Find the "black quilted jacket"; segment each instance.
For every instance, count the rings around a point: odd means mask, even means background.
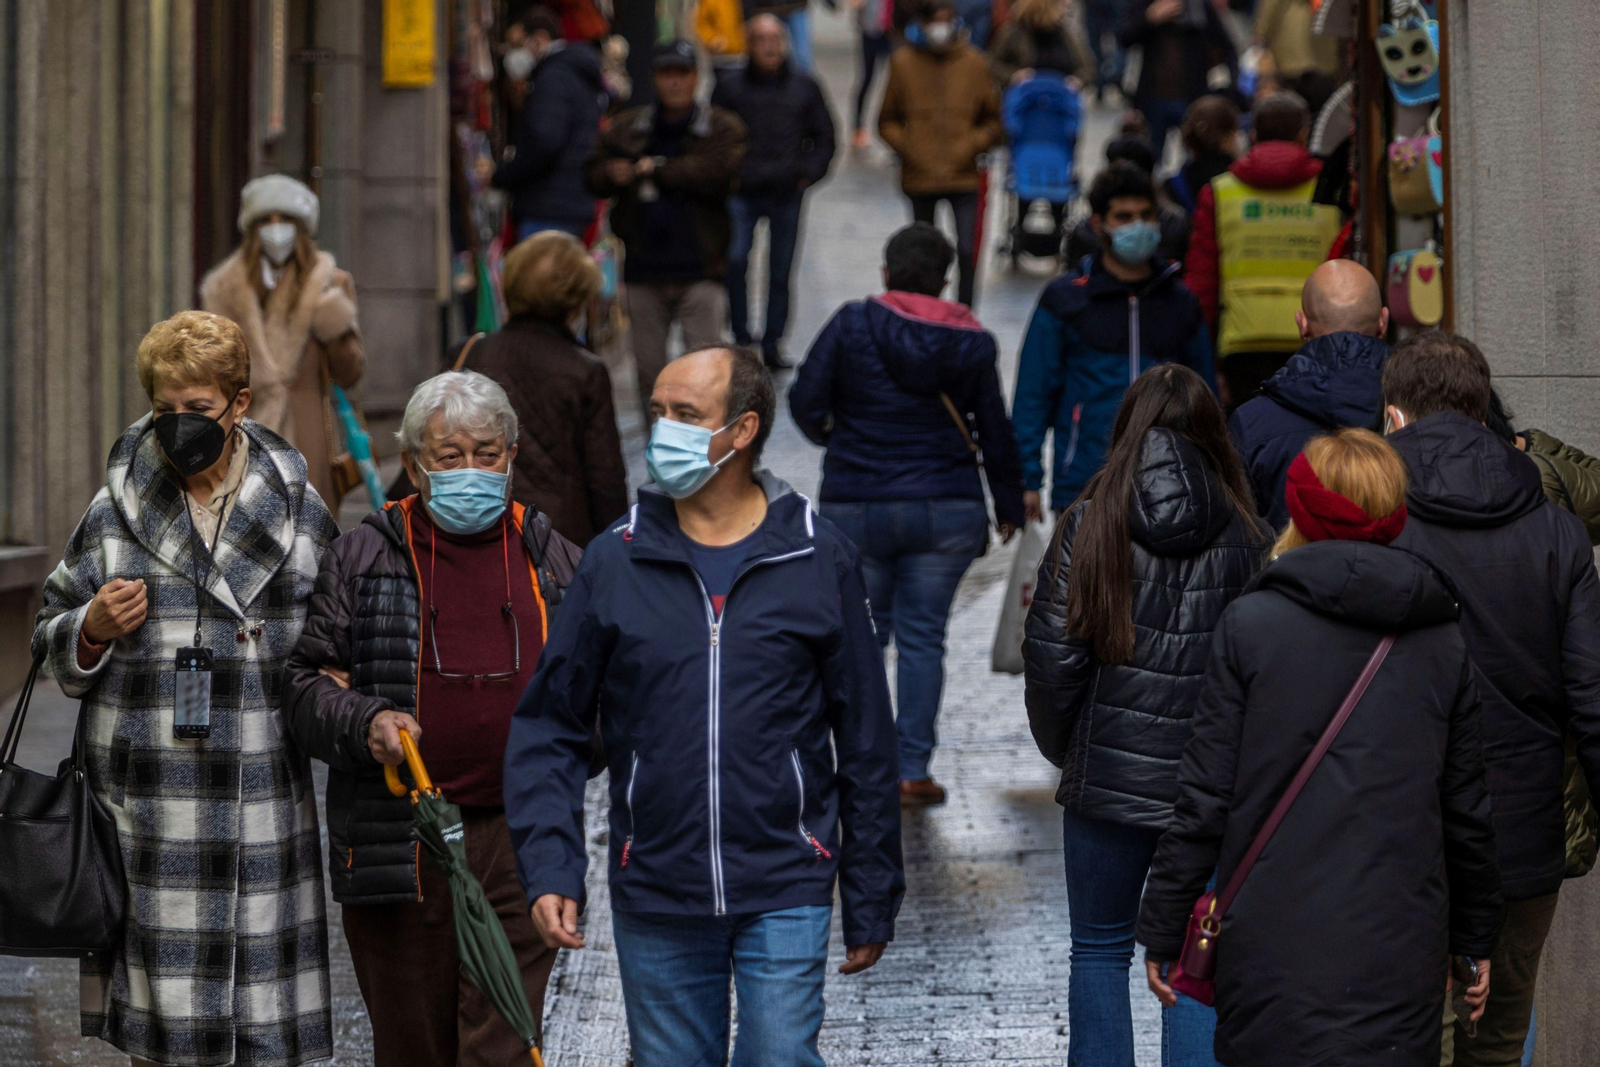
[[[420,899],[410,800],[391,796],[367,744],[368,728],[379,710],[414,711],[420,646],[420,603],[404,512],[419,500],[415,495],[366,517],[362,524],[338,538],[322,556],[304,628],[289,662],[286,705],[292,734],[303,752],[330,765],[326,811],[333,895],[340,904],[398,903]],[[513,505],[523,544],[538,573],[546,609],[553,617],[582,553],[554,531],[546,515]],[[344,690],[318,670],[327,664],[350,672],[352,689]]]
[[[1188,737],[1216,621],[1263,564],[1271,535],[1259,519],[1239,515],[1229,502],[1220,480],[1195,446],[1173,431],[1153,428],[1146,436],[1129,517],[1133,557],[1133,616],[1137,637],[1131,661],[1121,665],[1100,665],[1088,644],[1066,635],[1067,594],[1072,548],[1087,502],[1076,505],[1061,518],[1056,538],[1061,551],[1047,553],[1042,563],[1025,635],[1026,703],[1032,732],[1043,755],[1064,772],[1055,799],[1076,815],[1161,831],[1168,823],[1177,794],[1177,765]]]

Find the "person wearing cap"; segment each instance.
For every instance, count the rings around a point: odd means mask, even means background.
[[[339,452],[329,394],[330,383],[349,390],[361,379],[364,365],[353,279],[315,244],[320,208],[318,197],[302,183],[283,174],[259,176],[243,187],[238,221],[242,244],[203,279],[200,288],[201,308],[235,321],[242,329],[251,355],[252,417],[293,445],[305,456],[312,485],[336,516],[342,492],[351,487],[335,471],[335,456]]]
[[[736,115],[722,108],[697,102],[697,54],[693,43],[679,39],[657,45],[653,60],[656,103],[624,110],[613,117],[586,164],[586,185],[595,196],[612,199],[610,226],[624,244],[624,304],[630,321],[641,408],[648,403],[657,376],[667,361],[667,338],[673,322],[680,324],[686,351],[721,343],[729,317],[725,279],[731,235],[729,203],[746,150],[746,126]]]

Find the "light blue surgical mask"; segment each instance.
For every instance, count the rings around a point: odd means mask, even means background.
[[[1134,221],[1112,230],[1111,235],[1112,252],[1119,261],[1130,266],[1140,266],[1152,257],[1160,243],[1161,235],[1158,225],[1154,222],[1144,221]]]
[[[732,450],[715,464],[708,459],[711,439],[734,424],[715,430],[661,418],[655,423],[646,452],[647,470],[657,487],[674,499],[683,499],[691,496],[704,486],[733,454]]]
[[[488,529],[506,511],[510,474],[471,468],[444,471],[423,471],[429,490],[426,506],[434,522],[446,532],[458,535],[472,535]]]

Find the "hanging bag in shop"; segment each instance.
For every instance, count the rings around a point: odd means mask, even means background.
[[[1022,652],[1027,614],[1035,592],[1038,571],[1047,548],[1047,527],[1040,523],[1027,522],[1019,532],[991,653],[991,669],[996,672],[1018,675],[1024,673],[1025,665]]]
[[[1391,201],[1397,214],[1413,216],[1428,215],[1442,211],[1442,140],[1438,131],[1438,113],[1436,109],[1426,128],[1416,136],[1396,139],[1388,148],[1388,178]]]
[[[1440,97],[1440,58],[1438,50],[1439,28],[1437,20],[1425,18],[1426,12],[1419,3],[1408,4],[1413,13],[1379,26],[1375,44],[1393,96],[1400,105],[1413,106],[1436,102]]]
[[[0,955],[27,957],[81,957],[113,948],[119,940],[126,909],[127,889],[116,824],[106,804],[91,791],[87,779],[84,712],[81,704],[71,753],[53,777],[18,766],[16,755],[30,700],[44,658],[37,654],[0,747],[0,883]]]
[[[1191,914],[1181,955],[1169,972],[1168,980],[1171,988],[1207,1005],[1213,1005],[1215,997],[1216,948],[1222,923],[1248,875],[1292,806],[1339,734],[1386,658],[1395,640],[1395,635],[1386,635],[1381,640],[1358,678],[1292,781],[1283,793],[1220,894],[1206,892],[1196,903]]]
[[[1441,260],[1432,242],[1421,248],[1395,252],[1389,259],[1387,279],[1387,302],[1393,319],[1398,325],[1413,327],[1432,327],[1439,324],[1443,316],[1444,295]]]

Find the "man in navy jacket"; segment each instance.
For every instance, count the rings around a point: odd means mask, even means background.
[[[1379,430],[1382,401],[1382,372],[1389,350],[1384,338],[1389,315],[1372,274],[1354,261],[1340,259],[1321,264],[1308,279],[1302,291],[1302,309],[1295,316],[1304,344],[1263,387],[1261,393],[1234,410],[1228,429],[1247,468],[1258,513],[1280,532],[1290,521],[1283,494],[1289,466],[1310,438],[1345,426]]]
[[[645,1067],[725,1062],[730,977],[738,982],[739,1032],[733,1063],[821,1067],[816,1049],[835,880],[842,900],[847,974],[873,966],[890,940],[903,889],[894,720],[855,547],[800,495],[756,466],[776,409],[771,379],[754,352],[714,348],[688,354],[661,371],[649,405],[657,421],[646,457],[653,477],[628,516],[592,542],[563,599],[539,668],[514,716],[506,758],[506,813],[535,924],[550,945],[581,949],[576,917],[587,871],[583,809],[591,730],[597,715],[610,773],[609,871],[613,926],[635,1065]]]

